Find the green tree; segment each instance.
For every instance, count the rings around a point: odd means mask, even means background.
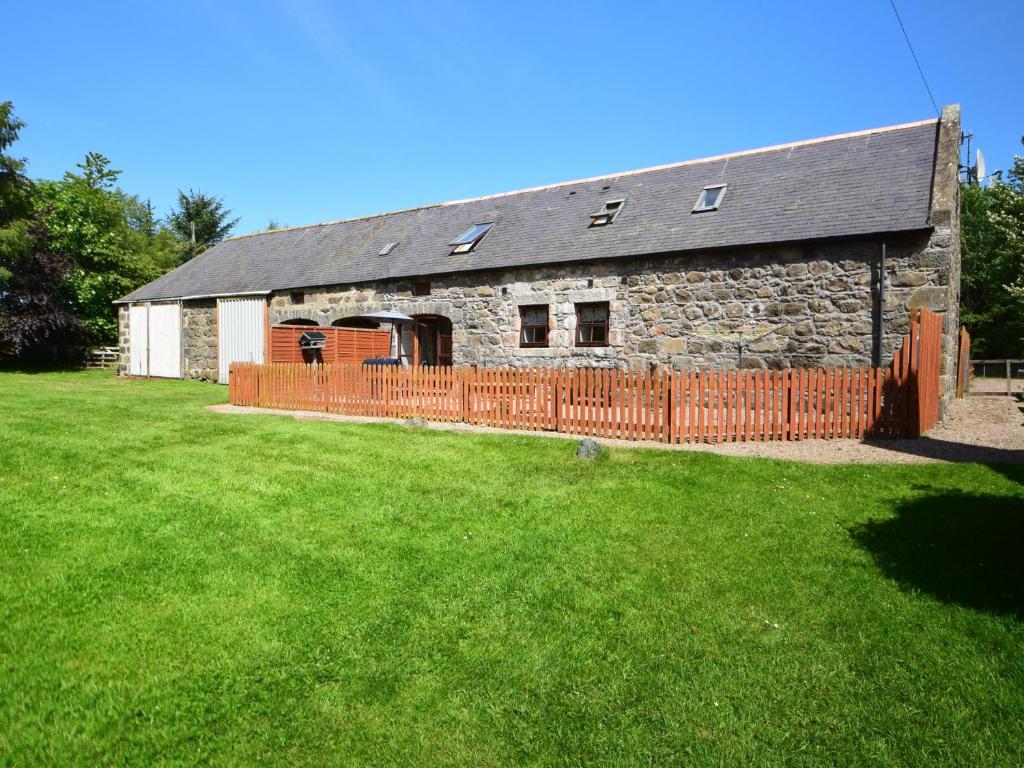
[[[24,124],[14,116],[12,101],[0,102],[0,227],[7,227],[12,221],[29,218],[31,211],[31,184],[25,174],[26,161],[8,154],[9,148],[17,141]]]
[[[1024,157],[1016,156],[1006,183],[993,183],[986,187],[966,184],[961,188],[962,264],[961,293],[961,321],[966,325],[972,336],[972,354],[977,357],[1020,357],[1024,346]]]
[[[168,214],[167,220],[170,228],[184,245],[187,258],[191,258],[224,239],[238,222],[239,218],[229,219],[232,211],[226,208],[222,199],[196,191],[190,190],[186,193],[179,189],[176,207]]]
[[[38,183],[37,208],[45,223],[53,250],[69,258],[73,266],[67,278],[74,300],[75,312],[99,343],[113,343],[117,337],[116,312],[111,302],[180,263],[181,253],[173,234],[161,229],[153,219],[151,206],[115,186],[121,172],[110,167],[110,160],[97,153],[89,153],[79,166],[79,173],[67,172],[60,181],[42,181]]]

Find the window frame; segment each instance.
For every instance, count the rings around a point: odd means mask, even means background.
[[[606,200],[601,209],[597,212],[590,214],[590,228],[607,226],[613,223],[618,214],[624,207],[626,202],[625,198]],[[615,206],[609,210],[609,206]],[[601,219],[606,219],[603,221],[598,221]]]
[[[388,241],[384,246],[379,252],[379,257],[386,257],[391,255],[391,254],[400,243],[397,241]]]
[[[545,348],[549,347],[550,332],[551,325],[550,318],[550,309],[548,304],[533,304],[529,305],[519,305],[520,326],[519,343],[519,348]],[[532,310],[543,310],[545,318],[544,329],[544,342],[528,342],[526,339],[526,332],[527,328],[539,328],[543,326],[535,323],[526,324],[526,313]]]
[[[495,225],[495,221],[489,222],[481,222],[472,225],[464,231],[456,238],[449,242],[450,254],[462,254],[470,252],[476,248],[479,244],[493,229]],[[486,227],[471,239],[469,236],[475,229]]]
[[[692,213],[715,211],[719,209],[726,194],[728,188],[728,184],[723,182],[707,185],[701,191],[693,208]],[[720,189],[721,191],[716,200],[714,205],[710,206],[704,204],[707,192],[713,189]]]
[[[415,297],[431,295],[432,286],[431,281],[427,280],[423,280],[419,281],[414,281],[412,287],[412,295]]]
[[[610,346],[609,338],[610,334],[610,303],[606,301],[599,301],[595,302],[579,302],[574,305],[576,318],[575,347],[605,347]],[[597,323],[591,322],[585,324],[582,320],[582,309],[600,307],[604,309],[604,323]],[[604,327],[604,341],[582,341],[582,330],[584,325],[592,329],[596,327]]]
[[[289,294],[289,300],[291,304],[296,306],[305,304],[305,291],[290,291]]]

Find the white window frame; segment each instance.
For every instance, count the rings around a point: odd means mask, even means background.
[[[714,211],[719,209],[727,191],[728,186],[727,183],[716,183],[704,187],[699,195],[692,212],[699,212]],[[720,189],[721,191],[716,200],[714,205],[710,206],[704,204],[707,192],[714,189]]]

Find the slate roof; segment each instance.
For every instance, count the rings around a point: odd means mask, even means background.
[[[131,301],[246,293],[478,270],[550,264],[928,229],[931,187],[937,138],[937,120],[920,122],[520,191],[343,221],[242,236],[225,240],[182,266],[121,299]],[[451,256],[448,243],[473,224],[494,221],[495,226],[471,253]],[[729,185],[719,211],[691,213],[702,187],[721,181]],[[624,197],[626,204],[609,227],[589,228],[590,214],[600,209],[605,201]],[[388,257],[377,255],[390,240],[400,243]]]

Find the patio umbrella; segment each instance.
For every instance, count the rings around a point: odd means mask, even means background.
[[[394,336],[395,326],[401,324],[410,323],[414,324],[417,322],[414,318],[399,312],[386,310],[363,314],[359,316],[361,318],[390,323],[391,329],[391,335]],[[401,350],[401,343],[400,338],[396,347],[398,360],[402,358]]]

